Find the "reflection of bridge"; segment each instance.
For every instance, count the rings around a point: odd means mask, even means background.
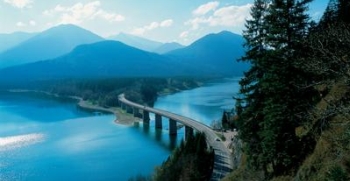
[[[185,138],[193,134],[193,129],[200,132],[204,133],[206,136],[207,144],[213,149],[215,153],[214,166],[213,172],[211,180],[219,180],[231,171],[233,167],[232,156],[228,150],[220,140],[213,130],[204,124],[189,118],[166,111],[161,110],[141,105],[130,101],[124,98],[124,94],[120,94],[118,98],[121,108],[132,114],[136,117],[142,117],[144,124],[149,124],[150,119],[149,117],[149,113],[155,113],[155,127],[158,129],[162,129],[162,117],[165,117],[169,119],[169,134],[173,135],[177,135],[177,121],[185,126]],[[139,112],[142,111],[142,113]]]

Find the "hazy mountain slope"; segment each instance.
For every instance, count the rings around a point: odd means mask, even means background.
[[[119,34],[114,36],[112,36],[107,39],[119,41],[125,44],[142,50],[152,52],[159,47],[163,45],[162,43],[150,40],[140,37],[128,34],[122,33]]]
[[[204,37],[195,42],[188,47],[176,50],[164,55],[149,52],[138,49],[117,41],[103,41],[95,43],[77,46],[74,50],[67,54],[54,59],[41,61],[7,68],[0,70],[0,79],[2,82],[38,80],[47,79],[76,78],[116,77],[127,77],[182,76],[225,76],[242,75],[244,70],[248,68],[248,64],[237,63],[235,59],[242,56],[243,50],[242,46],[243,40],[241,36],[227,32],[223,32],[218,34],[211,34]]]
[[[172,43],[165,43],[159,47],[152,51],[159,54],[164,54],[174,50],[180,49],[186,47],[180,44],[175,42],[170,42]]]
[[[65,54],[71,51],[75,47],[82,44],[86,44],[101,41],[104,39],[94,34],[89,31],[73,25],[61,25],[56,27],[51,28],[31,38],[15,47],[12,48],[0,54],[0,68],[32,62],[40,60],[52,59]]]
[[[224,31],[217,34],[211,34],[207,35],[188,46],[184,48],[175,50],[167,53],[166,55],[182,61],[186,62],[188,66],[191,66],[195,69],[200,70],[204,70],[209,73],[209,72],[213,72],[217,74],[230,75],[242,75],[244,70],[247,70],[249,66],[247,63],[237,62],[236,60],[240,58],[244,54],[244,50],[243,46],[244,40],[242,36],[226,31]]]
[[[7,34],[0,34],[0,53],[13,47],[23,42],[36,35],[38,33],[34,33],[18,32],[13,32],[15,33]]]
[[[43,61],[7,68],[0,71],[0,77],[3,77],[2,81],[10,81],[10,76],[12,80],[32,80],[58,78],[72,78],[76,77],[81,78],[87,78],[125,76],[131,77],[144,76],[159,76],[180,75],[182,69],[176,69],[173,67],[180,67],[167,58],[157,54],[144,51],[128,46],[120,42],[114,41],[103,41],[97,43],[79,46],[67,55],[51,60]]]

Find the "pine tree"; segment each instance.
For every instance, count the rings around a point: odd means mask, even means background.
[[[307,35],[310,22],[308,16],[306,15],[307,5],[311,0],[276,0],[268,1],[256,0],[252,9],[252,20],[247,21],[247,29],[244,33],[248,49],[243,60],[252,62],[252,68],[246,73],[244,78],[240,81],[241,88],[240,92],[243,96],[244,102],[242,106],[244,110],[240,116],[240,125],[241,137],[246,143],[246,149],[249,158],[255,166],[260,167],[266,171],[272,167],[272,174],[278,175],[288,171],[297,163],[300,158],[299,148],[301,144],[295,134],[295,128],[303,122],[298,115],[307,109],[309,98],[309,91],[302,90],[297,86],[308,80],[305,73],[300,68],[302,52],[301,48],[303,47],[302,41]]]
[[[247,48],[246,56],[242,57],[242,61],[250,62],[251,66],[250,70],[245,73],[245,77],[239,82],[241,87],[240,92],[243,98],[237,98],[236,104],[236,108],[238,116],[238,126],[240,130],[240,137],[245,143],[245,151],[249,158],[250,163],[257,168],[260,167],[259,155],[262,151],[261,145],[259,144],[260,140],[258,133],[260,129],[259,123],[263,120],[262,108],[262,104],[264,96],[259,83],[261,78],[263,77],[264,71],[261,66],[261,64],[264,60],[266,48],[265,45],[265,21],[264,17],[266,16],[269,0],[255,0],[251,10],[252,19],[246,21],[246,30],[242,33],[246,41],[245,47]]]
[[[350,1],[348,0],[337,0],[339,1],[338,4],[338,14],[337,12],[338,17],[342,22],[347,24],[350,23]]]
[[[350,1],[348,0],[330,0],[324,13],[319,24],[319,27],[322,28],[326,28],[326,27],[334,25],[334,24],[343,23],[347,24],[350,23]]]
[[[298,65],[304,62],[299,62],[301,49],[303,46],[302,41],[307,35],[309,19],[306,13],[307,5],[311,0],[274,0],[270,6],[268,15],[266,16],[267,30],[267,37],[266,44],[270,49],[268,55],[269,57],[264,65],[266,72],[264,77],[261,81],[262,85],[262,89],[266,95],[263,108],[264,116],[263,131],[261,132],[263,149],[263,157],[272,167],[275,174],[280,174],[290,169],[299,159],[299,144],[298,139],[295,134],[295,128],[300,125],[302,121],[297,115],[302,112],[307,110],[308,100],[308,91],[299,89],[298,85],[302,84],[302,82],[308,79]]]

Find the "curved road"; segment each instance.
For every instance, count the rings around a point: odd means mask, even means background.
[[[215,181],[219,180],[225,176],[232,171],[233,167],[232,157],[229,151],[222,142],[216,140],[220,140],[213,130],[205,124],[201,123],[190,118],[175,114],[170,112],[141,105],[130,101],[125,98],[123,93],[118,98],[120,102],[121,102],[129,106],[133,107],[163,116],[169,118],[194,129],[205,134],[207,142],[213,149],[215,153],[214,164],[213,172],[211,180]]]

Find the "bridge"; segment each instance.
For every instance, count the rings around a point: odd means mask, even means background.
[[[121,108],[132,114],[136,117],[142,118],[144,124],[149,124],[150,119],[149,117],[149,113],[155,114],[155,125],[156,129],[162,129],[162,117],[169,118],[169,134],[173,135],[177,135],[177,122],[183,124],[185,127],[185,138],[193,134],[193,130],[204,133],[206,137],[207,144],[214,150],[214,166],[212,175],[211,180],[215,181],[219,180],[225,176],[232,171],[233,167],[233,159],[229,151],[211,128],[204,124],[187,117],[186,117],[166,111],[146,106],[141,105],[128,100],[125,98],[124,94],[120,94],[118,98]]]

